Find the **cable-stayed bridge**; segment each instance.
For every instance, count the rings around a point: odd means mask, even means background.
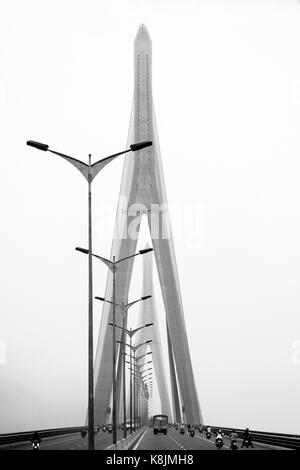
[[[95,431],[95,449],[111,449],[112,435],[114,448],[192,450],[214,449],[214,440],[207,439],[202,432],[202,425],[207,425],[201,411],[190,355],[170,220],[152,96],[152,51],[151,40],[146,27],[142,24],[137,33],[134,44],[134,95],[128,135],[128,147],[138,142],[151,141],[153,145],[137,151],[134,157],[125,159],[110,259],[116,260],[116,271],[109,270],[104,298],[97,298],[104,302],[94,365],[94,424],[101,428]],[[88,449],[87,438],[80,436],[81,426],[73,429],[53,430],[41,430],[42,449]],[[143,257],[142,288],[140,299],[134,300],[129,298],[133,267],[142,219],[147,221],[153,252],[149,243],[139,252]],[[259,449],[274,448],[295,448],[299,446],[299,436],[278,435],[270,433],[254,433],[255,446]],[[160,406],[160,413],[168,416],[169,423],[180,423],[186,427],[182,434],[171,425],[166,436],[156,436],[148,425],[158,402]],[[0,447],[8,449],[28,449],[31,432],[11,435],[0,435]],[[157,270],[164,306],[164,316],[157,311],[153,277],[154,261]],[[139,300],[138,325],[132,325],[130,308]],[[195,426],[196,434],[192,438],[186,430],[188,424]],[[161,321],[165,323],[165,339],[160,328]],[[225,436],[225,448],[229,448],[229,438]],[[243,430],[238,430],[240,440]]]
[[[170,225],[166,192],[162,167],[152,94],[152,53],[151,40],[146,27],[142,25],[138,30],[134,44],[134,96],[128,138],[128,145],[142,141],[153,141],[152,146],[139,152],[134,158],[125,160],[117,213],[114,236],[110,258],[121,259],[135,253],[142,216],[147,218],[156,262],[165,309],[168,350],[169,358],[162,358],[158,326],[155,310],[154,298],[144,303],[141,317],[145,323],[154,323],[149,332],[141,331],[138,344],[152,335],[152,344],[141,346],[140,350],[144,355],[148,346],[152,353],[154,369],[157,375],[162,411],[171,416],[174,421],[202,424],[202,419],[192,367],[188,344],[174,247]],[[112,385],[112,356],[111,352],[112,336],[111,324],[113,305],[106,303],[103,309],[95,366],[95,418],[98,423],[110,421]],[[133,258],[120,265],[116,278],[115,292],[117,303],[127,302],[133,266]],[[152,275],[150,267],[144,268],[144,295],[153,294]],[[168,396],[163,362],[169,362],[171,391],[172,399]],[[112,274],[109,273],[105,295],[105,299],[112,299]],[[122,314],[119,310],[116,316],[116,324],[122,325]],[[121,359],[117,373],[121,384]],[[142,366],[146,362],[143,356],[138,365]],[[117,339],[121,341],[121,330]],[[120,395],[120,386],[117,393]],[[142,387],[140,393],[144,393]]]

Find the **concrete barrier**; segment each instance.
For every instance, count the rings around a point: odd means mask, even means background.
[[[113,444],[105,448],[105,450],[127,450],[135,443],[145,430],[147,426],[143,426],[132,434],[129,434],[128,437],[120,439],[116,444]]]

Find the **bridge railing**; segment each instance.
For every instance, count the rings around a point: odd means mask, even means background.
[[[282,447],[289,449],[295,449],[300,450],[300,435],[289,434],[281,433],[265,432],[261,431],[249,430],[252,436],[252,440],[260,443]],[[244,429],[230,428],[219,426],[210,426],[213,432],[216,430],[221,429],[225,435],[229,435],[233,429],[235,430],[239,438],[243,438],[245,430]],[[205,429],[209,424],[203,428]]]
[[[25,431],[27,432],[22,432],[6,434],[0,434],[0,446],[2,445],[15,443],[22,442],[31,441],[32,436],[35,431]],[[83,426],[79,427],[60,428],[52,429],[37,430],[41,438],[51,437],[58,436],[66,434],[72,434],[79,433]]]

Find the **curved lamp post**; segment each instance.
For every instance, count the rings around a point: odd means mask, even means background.
[[[114,325],[122,330],[122,348],[123,350],[121,354],[123,354],[123,365],[122,363],[123,369],[123,407],[124,433],[124,437],[127,438],[126,419],[126,391],[125,356],[125,332],[128,332],[130,335],[130,331],[125,328],[126,318],[126,314],[129,308],[141,301],[144,301],[152,297],[151,295],[141,297],[140,299],[131,302],[125,305],[123,301],[122,304],[115,303],[114,305],[122,311],[122,317],[123,323],[122,327]],[[102,297],[96,297],[94,298],[103,302],[107,302],[113,305],[113,302],[109,301]],[[140,329],[153,324],[148,324],[143,327],[134,330],[134,333]],[[108,324],[111,326],[114,326],[113,322]],[[131,411],[131,403],[130,405],[130,413]],[[130,417],[130,423],[132,418]],[[130,398],[131,400],[131,395]]]
[[[132,344],[132,337],[133,335],[138,329],[134,330],[130,330],[130,344],[126,343],[125,343],[130,349],[130,351],[133,351],[133,357],[130,353],[130,366],[131,374],[135,376],[137,375],[137,359],[135,355],[136,354],[136,350],[143,345],[147,344],[152,342],[152,340],[149,340],[134,346]],[[134,389],[134,418],[135,428],[136,426],[136,394]],[[132,368],[132,359],[134,359],[134,368]],[[142,357],[147,355],[146,353],[138,358],[139,359]],[[148,324],[149,327],[152,324]],[[132,431],[132,425],[131,427],[131,433]]]
[[[115,260],[115,256],[113,256],[113,261],[92,253],[91,249],[87,249],[79,247],[76,247],[75,250],[89,255],[89,260],[93,256],[101,261],[109,268],[113,275],[113,302],[112,300],[113,308],[113,324],[115,324],[115,309],[116,305],[115,298],[115,283],[116,273],[119,268],[121,263],[135,257],[135,256],[142,255],[149,252],[153,251],[153,248],[149,248],[141,250],[137,253],[128,256],[118,260]],[[115,328],[113,328],[113,369],[113,408],[112,412],[113,422],[113,444],[116,444],[117,440],[116,417],[116,379],[115,375],[116,361],[115,334]]]
[[[125,350],[125,345],[126,345],[131,348],[130,349],[134,351],[133,357],[130,353],[130,369],[132,369],[132,359],[136,360],[135,355],[136,350],[141,346],[149,343],[153,341],[151,340],[147,341],[138,345],[135,349],[132,345],[132,339],[133,335],[143,328],[152,326],[153,324],[152,322],[141,327],[139,327],[133,330],[131,329],[129,330],[125,328],[122,328],[123,332],[126,333],[130,338],[130,344],[126,343],[125,342],[125,334],[123,336],[124,340],[122,341],[116,341],[123,345],[123,365],[124,369],[123,369],[125,372],[125,362],[129,362],[124,360],[126,355]],[[130,376],[130,431],[132,435],[132,380]],[[134,394],[134,413],[135,411],[135,392]],[[140,358],[145,356],[149,354],[150,353],[148,353],[138,357]],[[135,423],[135,419],[134,417],[134,421]]]
[[[89,260],[88,277],[89,281],[88,322],[88,446],[89,450],[94,450],[94,401],[93,378],[93,302],[92,271],[92,199],[91,184],[93,180],[102,169],[109,163],[117,157],[125,153],[138,151],[143,149],[152,145],[152,141],[146,141],[133,144],[127,150],[111,155],[92,164],[91,161],[91,154],[89,154],[89,160],[88,164],[62,153],[49,149],[49,145],[28,139],[27,145],[42,151],[47,151],[61,157],[70,163],[78,169],[88,182],[88,232]]]

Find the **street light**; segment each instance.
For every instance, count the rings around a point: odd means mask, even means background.
[[[140,380],[146,380],[144,379],[151,378],[152,380],[153,376],[152,374],[154,373],[151,372],[149,373],[148,371],[148,373],[144,375],[138,374],[138,378],[142,379]]]
[[[89,260],[93,256],[101,261],[109,268],[113,275],[113,302],[112,300],[113,308],[113,324],[115,324],[115,309],[116,305],[115,298],[115,283],[116,273],[122,262],[129,259],[133,258],[138,255],[142,255],[149,252],[153,251],[153,248],[148,248],[140,250],[136,253],[123,258],[116,261],[113,255],[113,261],[92,253],[91,249],[87,249],[79,247],[76,247],[75,250],[85,254],[89,254]],[[113,420],[113,444],[116,444],[117,440],[116,419],[116,379],[115,375],[116,361],[115,334],[115,328],[113,328],[113,391],[113,408],[112,412]],[[99,297],[99,301],[104,299]]]
[[[124,435],[125,439],[127,435],[126,422],[126,386],[125,379],[126,381],[125,366],[125,332],[128,332],[129,336],[132,332],[125,328],[126,313],[130,307],[137,303],[148,299],[152,297],[151,295],[141,297],[140,299],[131,302],[125,305],[123,301],[121,305],[117,303],[114,304],[117,308],[121,309],[122,313],[123,320],[123,324],[122,328],[117,325],[114,326],[123,329],[122,330],[122,340],[123,352],[120,354],[123,354],[123,364],[122,362],[123,370],[123,405]],[[101,297],[95,297],[95,299],[105,302],[112,304],[114,303]],[[136,329],[132,334],[136,333],[139,329],[153,325],[153,323],[147,324],[143,327]],[[110,327],[115,325],[113,323],[109,323]]]
[[[131,434],[132,432],[132,378],[130,374],[130,416],[131,430]],[[124,361],[132,366],[131,365],[131,359],[135,359],[136,363],[142,358],[152,354],[152,352],[151,351],[137,357],[133,356],[130,352],[130,361]],[[129,354],[125,353],[124,352],[124,357]],[[137,364],[137,367],[144,367],[144,365],[138,366]],[[129,367],[130,371],[132,370],[132,367]],[[147,361],[150,362],[152,361]]]
[[[152,145],[152,141],[146,141],[133,144],[126,150],[109,156],[91,164],[91,154],[89,154],[89,160],[88,164],[67,155],[49,149],[49,145],[28,139],[27,145],[42,151],[48,151],[61,157],[66,160],[78,169],[88,182],[88,234],[89,258],[88,277],[89,281],[88,322],[88,446],[89,450],[94,450],[94,406],[93,373],[93,297],[92,274],[92,197],[91,184],[93,180],[102,169],[109,163],[117,157],[125,153],[138,151],[143,149]]]
[[[136,356],[136,361],[137,361],[143,357],[147,356],[148,355],[152,354],[152,352],[147,352],[149,353],[146,353],[137,357]],[[125,353],[125,355],[130,356],[130,354]],[[126,361],[127,362],[129,363],[130,362]],[[148,362],[153,362],[151,361],[150,361]],[[142,367],[144,366],[143,364]]]
[[[124,342],[126,341],[122,340],[124,341],[116,341],[123,345],[123,366],[125,370],[125,362],[129,362],[125,360],[125,345],[126,345],[130,348],[130,352],[132,349],[134,353],[134,355],[130,354],[130,369],[132,369],[132,360],[133,358],[136,362],[135,354],[136,350],[141,346],[149,343],[153,341],[151,340],[147,341],[138,345],[134,347],[132,345],[132,339],[133,335],[143,328],[152,326],[154,324],[152,323],[148,323],[141,327],[139,327],[133,330],[130,327],[130,330],[123,328],[123,330],[130,338],[130,344]],[[130,375],[130,431],[132,435],[132,379]],[[149,353],[139,356],[139,360],[142,357],[146,356],[151,353]],[[135,412],[135,391],[134,393],[134,414]],[[135,419],[134,417],[134,421],[135,423]]]
[[[151,355],[152,353],[153,352],[149,352],[140,356],[136,357],[136,361],[137,361],[143,357],[148,356],[146,355]]]
[[[143,422],[145,421],[147,414],[145,407],[146,409],[146,403],[148,403],[149,398],[149,394],[147,386],[148,385],[152,384],[152,378],[147,379],[147,380],[151,381],[147,383],[147,381],[140,377],[136,377],[135,380],[136,385],[138,394],[137,402],[138,416],[140,415],[142,418]]]
[[[150,376],[146,378],[147,377],[137,377],[137,378],[145,383],[148,381],[152,381],[153,379],[152,373]]]
[[[152,340],[149,340],[143,343],[137,344],[139,345],[132,346],[132,338],[133,334],[137,331],[137,329],[135,330],[130,330],[130,344],[126,343],[125,343],[130,349],[131,352],[132,350],[134,354],[133,357],[130,353],[130,368],[131,372],[133,370],[132,365],[132,359],[134,359],[135,365],[134,363],[135,370],[134,368],[134,372],[136,375],[136,371],[137,363],[136,365],[137,360],[135,354],[137,349],[141,346],[152,342]],[[136,396],[135,389],[134,391],[134,418],[135,428],[136,426]],[[130,383],[131,387],[130,389],[132,394],[132,384],[131,386],[132,380],[132,375],[131,378]],[[147,355],[148,354],[143,354],[145,355],[139,356],[139,360],[142,357]],[[131,434],[132,432],[132,420],[131,422]],[[149,326],[152,324],[148,324]],[[132,401],[131,404],[132,406]]]
[[[152,363],[152,361],[150,361],[146,362],[144,365],[140,366],[136,366],[140,369],[142,366],[147,366],[145,365]],[[141,372],[139,373],[142,374],[144,373],[148,370],[152,370],[152,367],[150,367]]]

